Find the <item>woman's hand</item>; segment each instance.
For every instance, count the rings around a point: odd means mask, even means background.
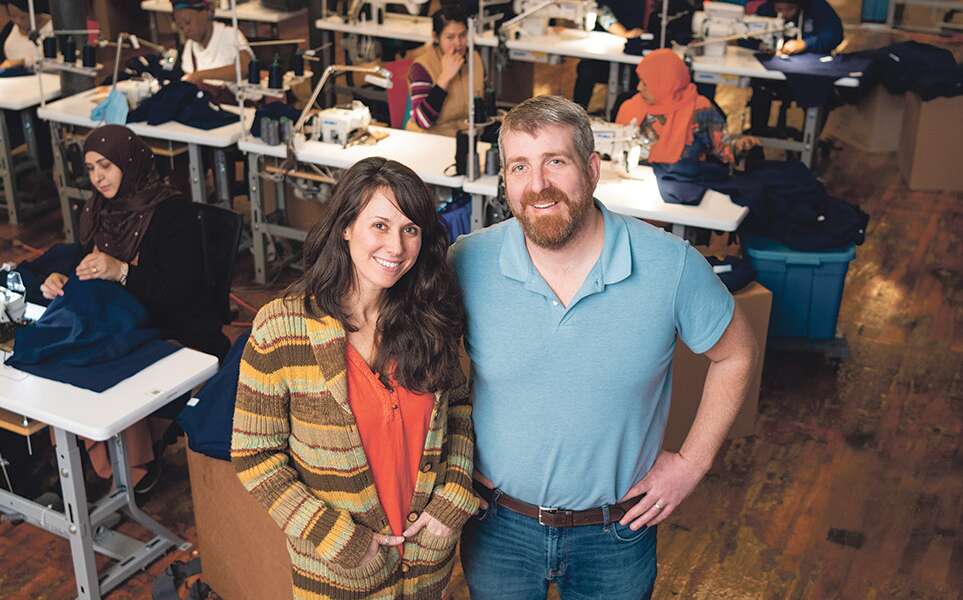
[[[732,142],[732,149],[734,154],[737,154],[745,152],[756,146],[762,144],[759,138],[751,136],[741,136],[736,138]]]
[[[382,546],[397,546],[404,543],[405,538],[401,536],[391,536],[375,533],[367,551],[358,566],[360,567],[366,565],[376,557]]]
[[[44,298],[50,300],[63,295],[63,286],[67,283],[68,277],[59,273],[51,273],[41,286],[40,289]]]
[[[123,267],[125,263],[107,254],[100,251],[95,247],[94,251],[89,254],[81,261],[76,270],[76,275],[81,281],[85,281],[95,279],[101,279],[111,281],[120,281],[123,271]]]
[[[438,78],[437,85],[447,91],[447,88],[452,79],[458,74],[465,61],[465,56],[458,53],[450,53],[442,56],[441,61],[441,72]]]
[[[427,529],[430,534],[437,536],[451,536],[453,533],[451,529],[440,521],[426,512],[422,512],[418,519],[407,528],[403,533],[404,537],[410,539],[423,529]]]
[[[794,55],[804,53],[807,49],[807,45],[805,41],[800,39],[795,39],[786,42],[781,48],[781,52],[786,55]]]

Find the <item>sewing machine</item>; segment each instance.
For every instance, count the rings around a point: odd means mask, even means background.
[[[767,17],[755,15],[746,15],[744,6],[714,1],[705,3],[703,11],[696,11],[693,16],[692,27],[694,36],[700,40],[689,47],[702,46],[704,56],[724,56],[727,41],[745,38],[759,39],[765,45],[774,50],[780,47],[784,37],[794,35],[792,24],[787,25],[782,17]]]
[[[598,7],[593,0],[584,1],[580,0],[514,0],[513,8],[517,16],[502,24],[503,29],[513,28],[514,37],[533,36],[545,35],[548,31],[550,19],[559,19],[574,22],[578,28],[587,32],[594,30],[598,14]]]
[[[629,124],[617,124],[598,119],[591,119],[591,125],[596,151],[600,154],[609,156],[617,171],[621,176],[629,178],[632,172],[642,158],[643,152],[648,157],[648,147],[644,147],[644,142],[637,121],[633,119]]]
[[[420,7],[431,0],[352,0],[348,10],[348,18],[350,22],[357,23],[360,19],[360,15],[365,5],[370,5],[372,20],[379,24],[383,24],[387,6],[391,4],[404,6],[409,14],[416,15],[420,13]]]
[[[0,286],[0,324],[9,323],[17,323],[23,320],[26,310],[27,303],[25,297],[25,291],[19,273],[13,272],[0,272],[6,275],[5,282],[6,287]]]
[[[354,100],[349,108],[343,108],[335,107],[322,110],[312,117],[307,125],[308,139],[330,143],[339,144],[346,148],[350,140],[359,132],[366,132],[371,122],[371,116],[369,108],[359,101]]]

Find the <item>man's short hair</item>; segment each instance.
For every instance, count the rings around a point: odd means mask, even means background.
[[[583,107],[561,96],[543,95],[527,99],[510,110],[504,118],[499,133],[498,139],[502,165],[506,164],[503,139],[507,132],[520,131],[533,135],[540,129],[550,126],[567,126],[573,128],[573,140],[577,159],[581,162],[582,166],[586,166],[594,150],[594,139],[588,114]]]

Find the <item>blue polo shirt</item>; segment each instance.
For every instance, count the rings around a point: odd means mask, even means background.
[[[696,353],[706,352],[718,341],[730,322],[735,301],[703,257],[683,240],[635,219],[612,213],[596,202],[604,218],[604,244],[601,255],[568,307],[564,306],[534,267],[519,224],[514,218],[458,239],[451,253],[464,293],[468,322],[466,347],[472,362],[477,469],[507,494],[532,504],[578,510],[614,503],[651,468],[660,449],[669,409],[672,359],[677,335]]]

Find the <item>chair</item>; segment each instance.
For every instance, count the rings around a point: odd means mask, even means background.
[[[223,323],[228,324],[234,319],[230,306],[230,293],[234,267],[237,257],[243,223],[241,215],[230,210],[213,205],[195,204],[197,217],[201,224],[203,257],[207,280],[211,286],[210,290]]]

